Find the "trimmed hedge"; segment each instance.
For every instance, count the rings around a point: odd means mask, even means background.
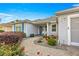
[[[19,32],[3,32],[1,33],[0,34],[0,43],[11,44],[21,42],[22,38],[23,40],[24,35],[23,34],[25,33]]]

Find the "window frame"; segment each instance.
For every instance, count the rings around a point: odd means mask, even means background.
[[[52,27],[52,32],[56,31],[56,24],[53,24]]]

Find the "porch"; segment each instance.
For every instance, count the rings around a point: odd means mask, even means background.
[[[56,22],[43,22],[39,21],[41,22],[36,22],[33,24],[37,25],[38,29],[38,34],[41,35],[45,35],[50,36],[48,35],[53,35],[57,36],[57,26]]]

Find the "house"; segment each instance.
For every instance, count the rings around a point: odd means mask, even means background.
[[[57,12],[56,15],[58,19],[58,32],[57,30],[58,34],[58,39],[61,44],[73,45],[78,46],[79,46],[79,7],[74,7],[76,8],[73,8],[61,11]]]
[[[79,7],[77,7],[69,9],[56,12],[56,16],[54,16],[44,19],[38,19],[33,21],[27,20],[19,20],[13,21],[9,23],[8,23],[4,26],[8,28],[4,30],[7,31],[12,31],[17,32],[15,31],[19,32],[23,32],[26,33],[27,38],[28,37],[32,34],[37,35],[43,35],[47,34],[47,36],[52,35],[53,35],[57,36],[58,42],[61,44],[72,45],[79,46]]]
[[[0,30],[4,30],[4,31],[8,32],[12,31],[12,27],[10,23],[3,23],[1,24],[0,25]]]
[[[3,27],[0,23],[0,30],[3,30]]]
[[[12,31],[15,31],[13,32],[18,31],[26,33],[27,38],[28,37],[32,34],[37,35],[43,35],[47,34],[48,36],[51,35],[56,35],[56,16],[52,17],[51,17],[44,19],[39,19],[34,21],[26,20],[21,20],[17,21],[19,20],[15,21],[14,22],[12,26]]]

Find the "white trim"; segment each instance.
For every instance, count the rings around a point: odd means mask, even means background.
[[[77,13],[75,14],[68,15],[72,18],[79,17],[79,13]]]
[[[78,46],[79,46],[79,43],[71,42],[71,45]]]
[[[70,45],[71,41],[71,21],[69,15],[68,17],[68,45]]]
[[[50,34],[50,25],[51,24],[47,23],[47,36],[51,35]]]

